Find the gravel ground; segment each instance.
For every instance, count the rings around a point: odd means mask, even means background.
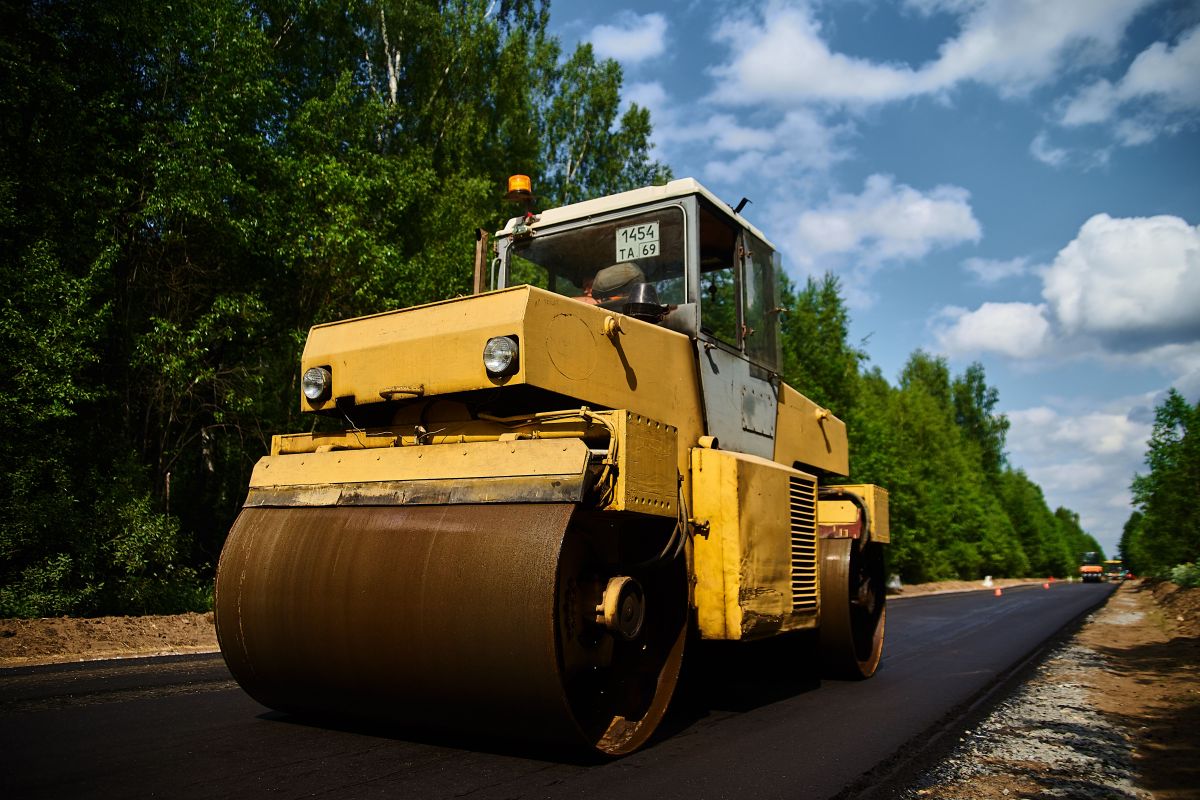
[[[1134,760],[1135,747],[1127,733],[1113,727],[1092,702],[1087,681],[1091,671],[1104,668],[1104,658],[1096,651],[1075,642],[1061,648],[1039,667],[1034,678],[1012,697],[1001,704],[976,728],[965,733],[954,753],[915,786],[908,797],[950,799],[1058,797],[1123,800],[1149,800],[1153,795],[1137,787],[1139,779]]]

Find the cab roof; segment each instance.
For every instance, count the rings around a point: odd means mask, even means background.
[[[698,195],[708,200],[717,211],[736,224],[748,230],[773,249],[777,249],[763,233],[741,215],[734,213],[732,208],[693,178],[680,178],[658,186],[649,186],[537,212],[536,219],[530,226],[533,230],[588,218],[647,204],[693,195]],[[497,235],[509,234],[523,218],[514,216]]]

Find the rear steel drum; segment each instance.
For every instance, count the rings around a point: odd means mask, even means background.
[[[827,538],[821,540],[821,622],[819,630],[819,645],[824,673],[831,678],[864,679],[873,677],[881,661],[886,621],[886,594],[882,545],[874,542],[863,542],[857,539]]]

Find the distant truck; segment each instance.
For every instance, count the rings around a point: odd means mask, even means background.
[[[1104,576],[1107,581],[1122,581],[1128,579],[1129,571],[1125,569],[1121,560],[1106,560],[1104,563]]]
[[[1080,577],[1083,582],[1101,582],[1105,580],[1104,567],[1100,554],[1093,552],[1086,552],[1082,554],[1079,572]]]

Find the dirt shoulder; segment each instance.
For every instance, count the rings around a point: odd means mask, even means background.
[[[0,619],[0,667],[10,667],[171,654],[213,652],[218,650],[212,612],[204,614],[193,613],[167,616],[24,619]]]
[[[1135,749],[1135,760],[1142,777],[1141,785],[1157,800],[1181,800],[1200,797],[1200,589],[1181,589],[1173,584],[1160,584],[1154,587],[1130,587],[1111,604],[1113,619],[1107,629],[1097,626],[1081,634],[1085,642],[1100,652],[1106,663],[1091,694],[1098,708],[1129,735]]]
[[[1057,581],[1053,578],[1042,579],[1000,578],[983,581],[967,581],[959,580],[903,585],[898,588],[890,588],[888,592],[889,600],[902,599],[906,597],[934,594],[973,591],[991,591],[1024,585],[1048,583]]]

